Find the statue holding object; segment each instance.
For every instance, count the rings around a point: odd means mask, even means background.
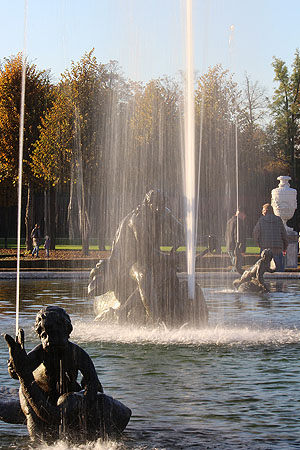
[[[98,439],[116,435],[124,430],[131,416],[131,410],[118,401],[105,395],[91,359],[87,353],[79,346],[69,341],[69,336],[72,330],[72,326],[69,316],[62,308],[55,306],[48,306],[39,311],[36,318],[35,329],[40,338],[41,343],[28,353],[24,349],[24,331],[20,329],[16,341],[8,333],[4,336],[9,348],[10,358],[8,364],[8,370],[12,378],[18,379],[20,383],[19,398],[5,399],[0,399],[0,419],[9,423],[26,423],[30,437],[34,440],[47,441],[54,441],[61,437],[77,442]],[[83,375],[80,385],[77,381],[78,371]],[[2,391],[4,397],[6,391]]]

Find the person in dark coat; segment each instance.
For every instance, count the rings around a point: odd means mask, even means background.
[[[284,258],[288,245],[288,236],[282,220],[280,217],[275,215],[271,204],[268,203],[263,205],[262,210],[262,215],[255,226],[253,233],[254,240],[259,245],[261,253],[264,249],[268,248],[272,251],[274,260],[276,265],[276,272],[284,272]]]
[[[227,222],[225,235],[226,245],[227,251],[230,257],[233,268],[233,270],[236,270],[241,273],[242,272],[241,265],[242,261],[242,257],[246,250],[246,240],[245,223],[246,215],[243,209],[239,208],[236,212],[236,214],[230,218]]]

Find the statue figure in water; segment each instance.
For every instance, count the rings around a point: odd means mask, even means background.
[[[264,273],[269,272],[273,273],[276,270],[271,269],[270,265],[273,258],[272,250],[266,249],[261,252],[261,257],[250,269],[245,271],[239,279],[234,280],[233,284],[236,289],[241,292],[256,292],[258,293],[269,292],[269,290],[265,284],[264,279]]]
[[[59,438],[66,438],[77,442],[97,439],[118,434],[124,430],[131,416],[131,411],[126,406],[114,399],[105,395],[92,361],[88,354],[77,345],[69,341],[69,336],[72,330],[72,325],[69,315],[62,308],[55,306],[47,306],[39,311],[36,317],[35,330],[39,336],[41,343],[27,354],[24,348],[24,332],[20,329],[16,341],[8,333],[4,336],[9,348],[10,358],[8,362],[8,370],[12,378],[19,379],[20,383],[19,398],[8,401],[0,399],[0,419],[10,423],[26,423],[31,438],[35,440],[54,441]],[[80,385],[77,381],[78,371],[83,375]]]
[[[162,322],[171,326],[177,326],[188,322],[192,325],[198,325],[206,322],[208,317],[206,304],[200,286],[196,285],[196,294],[195,299],[188,299],[187,283],[179,280],[177,275],[178,257],[177,249],[180,245],[184,245],[184,229],[181,223],[171,212],[166,205],[165,195],[160,190],[150,190],[146,195],[142,203],[125,217],[121,222],[114,238],[110,258],[99,262],[90,275],[89,293],[95,296],[95,310],[101,320],[115,320],[120,323],[127,322],[143,324],[155,324]],[[163,245],[173,246],[170,254],[160,250]]]

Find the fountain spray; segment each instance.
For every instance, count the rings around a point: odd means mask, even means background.
[[[28,7],[27,0],[25,0],[24,7],[24,38],[23,42],[22,65],[21,91],[20,114],[19,137],[19,156],[18,179],[18,208],[17,231],[17,269],[16,292],[16,336],[18,336],[19,322],[20,289],[20,253],[21,231],[21,213],[22,191],[22,174],[23,152],[24,124],[25,96],[26,67],[26,49],[27,27],[27,11]]]
[[[194,299],[195,295],[195,206],[195,115],[194,92],[194,73],[193,50],[192,8],[192,0],[186,0],[185,4],[186,8],[186,67],[185,90],[184,115],[185,143],[185,182],[186,218],[187,261],[188,291],[188,295],[190,299]]]
[[[236,211],[240,210],[239,209],[239,162],[238,141],[238,131],[237,110],[237,103],[236,105],[235,130],[235,171],[236,193]],[[232,60],[234,61],[234,59],[232,55],[233,51],[234,41],[234,35],[235,29],[234,25],[230,25],[229,46],[229,51],[231,55]],[[236,228],[237,232],[236,242],[239,243],[240,234],[239,229],[239,224],[238,215],[237,218],[237,225],[236,223],[237,229]],[[233,68],[233,73],[234,71],[234,66]]]

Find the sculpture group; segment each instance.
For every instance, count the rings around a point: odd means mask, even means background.
[[[2,388],[0,392],[0,419],[10,423],[26,423],[30,437],[35,440],[53,441],[63,438],[78,442],[116,436],[124,430],[130,420],[131,410],[120,402],[104,394],[91,358],[81,347],[69,341],[72,326],[70,318],[62,308],[55,306],[48,306],[37,312],[35,330],[40,339],[41,343],[27,354],[24,347],[24,332],[20,329],[16,340],[9,335],[4,336],[9,348],[8,370],[11,377],[20,381],[19,391]],[[159,190],[151,190],[146,195],[142,203],[122,220],[114,238],[110,258],[99,262],[90,274],[89,294],[93,296],[98,320],[145,325],[156,325],[162,323],[168,326],[175,327],[185,324],[198,327],[207,323],[208,313],[201,287],[196,284],[195,298],[189,298],[187,281],[178,277],[178,247],[184,244],[184,230],[182,225],[166,206],[165,196]],[[271,249],[264,249],[261,254],[261,258],[249,269],[243,272],[240,278],[232,283],[239,292],[269,292],[264,280],[264,272],[274,272],[270,265],[273,257]],[[171,246],[171,252],[162,251],[162,245]],[[81,382],[77,380],[80,372],[82,376]]]
[[[37,312],[35,330],[40,339],[41,343],[28,353],[24,347],[24,332],[20,329],[16,340],[6,333],[5,337],[9,350],[8,369],[10,376],[20,382],[19,391],[4,388],[0,389],[0,419],[9,423],[26,424],[31,438],[40,441],[53,441],[63,438],[78,442],[117,436],[126,428],[131,416],[131,410],[120,402],[104,393],[91,358],[81,347],[69,341],[72,326],[70,318],[62,308],[55,306],[48,306]],[[159,190],[151,190],[146,195],[142,203],[122,220],[114,238],[110,258],[99,262],[90,274],[89,293],[93,298],[98,320],[145,325],[156,325],[162,323],[168,326],[175,327],[185,324],[198,327],[207,323],[208,313],[201,287],[196,284],[195,298],[189,298],[187,281],[178,277],[178,247],[184,244],[184,230],[182,225],[166,206],[165,196]],[[271,249],[264,249],[261,254],[261,258],[249,269],[243,272],[240,278],[232,283],[239,292],[269,292],[264,280],[264,273],[275,271],[270,267],[273,256]],[[164,244],[171,246],[171,252],[161,251]],[[83,378],[78,381],[79,372]]]
[[[105,395],[91,359],[87,353],[77,345],[68,340],[73,327],[70,318],[62,308],[55,306],[48,306],[39,311],[36,317],[35,330],[40,339],[41,343],[27,354],[24,345],[24,332],[20,329],[16,340],[6,333],[5,337],[9,350],[8,369],[10,376],[20,382],[19,391],[2,388],[0,392],[0,419],[9,423],[26,423],[30,437],[35,440],[53,441],[63,438],[78,442],[115,436],[123,431],[130,420],[131,410],[117,400]],[[95,296],[95,307],[101,320],[112,320],[120,323],[149,324],[153,325],[163,323],[169,326],[180,326],[186,323],[196,326],[206,324],[208,317],[207,307],[200,286],[196,286],[195,299],[188,298],[187,282],[179,280],[176,249],[184,243],[184,232],[181,224],[166,206],[165,197],[160,191],[152,190],[146,194],[143,203],[125,217],[120,224],[114,239],[110,258],[105,261],[100,261],[90,274],[89,293]],[[171,252],[163,252],[160,247],[166,243],[173,246]],[[82,376],[80,384],[77,379],[80,372]]]

